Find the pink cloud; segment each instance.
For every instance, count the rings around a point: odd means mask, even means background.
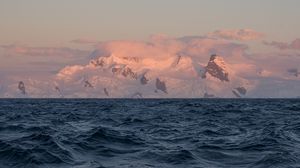
[[[291,51],[289,52],[270,52],[260,53],[250,54],[252,55],[247,58],[251,59],[256,66],[261,68],[261,72],[265,73],[263,71],[267,72],[268,76],[279,77],[287,78],[288,77],[286,73],[288,70],[293,69],[299,69],[300,61],[299,53],[296,52],[298,51]]]
[[[4,50],[7,55],[11,55],[13,56],[17,55],[28,56],[53,56],[66,57],[70,57],[83,56],[88,54],[88,51],[81,50],[64,47],[30,47],[26,46],[10,45],[2,45],[0,48],[4,49]]]
[[[214,32],[208,34],[209,37],[221,38],[223,39],[230,40],[247,41],[256,40],[262,38],[264,35],[262,33],[254,31],[255,30],[249,29],[240,29],[236,30],[218,30]]]
[[[203,56],[204,58],[208,55],[215,54],[221,55],[228,58],[229,58],[230,56],[232,61],[237,59],[239,57],[243,57],[245,54],[246,56],[245,52],[248,48],[248,46],[244,44],[239,44],[225,40],[203,37],[184,37],[180,39],[185,43],[185,48],[182,52],[186,53],[191,56],[198,57],[199,57]],[[231,57],[235,57],[234,59]]]
[[[265,45],[272,46],[281,50],[291,49],[292,50],[300,50],[300,38],[296,39],[290,43],[280,42],[273,41],[271,42],[267,42],[265,41],[263,42]]]
[[[165,38],[167,39],[157,38],[153,38],[149,41],[133,41],[127,40],[113,41],[103,42],[98,44],[97,49],[97,53],[101,53],[101,55],[117,55],[121,57],[129,57],[127,56],[134,57],[167,57],[171,55],[174,55],[184,48],[184,44],[181,42],[175,39],[171,39]]]
[[[191,37],[188,36],[179,38],[173,38],[165,36],[160,35],[158,36],[153,36],[147,41],[132,41],[128,40],[118,41],[111,41],[99,43],[96,50],[90,55],[91,60],[92,59],[103,56],[107,56],[114,55],[120,57],[127,57],[150,58],[163,59],[172,57],[176,57],[179,55],[183,55],[190,56],[200,61],[207,61],[207,57],[208,57],[212,54],[216,54],[221,55],[227,58],[230,62],[234,62],[243,59],[248,48],[248,46],[244,44],[238,44],[227,40],[212,38],[203,37],[199,37],[195,36]]]

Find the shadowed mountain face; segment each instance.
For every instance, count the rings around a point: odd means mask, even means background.
[[[247,91],[244,87],[239,87],[235,89],[241,94],[244,95],[246,95]]]
[[[212,76],[218,78],[219,80],[229,82],[229,75],[227,71],[226,73],[225,64],[223,58],[216,55],[212,55],[210,58],[208,63],[205,69],[206,69],[206,73],[208,73]]]
[[[238,98],[240,98],[245,96],[247,92],[247,89],[243,87],[238,87],[234,89],[233,88],[232,93]]]
[[[84,83],[84,87],[89,88],[93,88],[93,86],[87,79]]]
[[[90,63],[96,67],[101,66],[99,67],[103,67],[105,64],[105,62],[101,59],[102,60],[98,59],[96,60],[92,60]]]
[[[131,68],[127,67],[114,67],[116,68],[112,68],[112,72],[115,74],[124,76],[125,77],[129,77],[133,79],[137,79],[137,74],[132,71]]]
[[[167,90],[166,83],[162,81],[158,78],[156,80],[156,89],[159,90],[160,90],[167,94],[168,93]]]
[[[216,55],[212,55],[205,69],[206,71],[207,74],[208,72],[211,76],[215,77],[220,80],[223,81],[229,82],[229,74],[226,70],[226,67],[224,61],[222,57]],[[204,79],[206,76],[207,75],[204,75]]]
[[[109,93],[107,89],[105,87],[103,90],[106,96],[109,97]]]
[[[147,84],[149,80],[145,77],[145,75],[146,74],[142,75],[141,79],[140,77],[140,82],[142,85],[146,85]]]
[[[18,85],[18,89],[20,90],[21,94],[25,95],[26,94],[26,90],[25,85],[23,81],[20,81]]]

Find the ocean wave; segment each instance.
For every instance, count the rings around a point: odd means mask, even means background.
[[[248,167],[255,168],[278,167],[283,168],[300,167],[300,101],[296,99],[254,100],[239,100],[235,99],[229,100],[199,100],[195,99],[135,100],[120,99],[102,100],[97,99],[79,100],[33,100],[29,99],[19,100],[0,100],[0,168],[64,168],[137,167],[162,167],[173,168],[190,167],[233,168]]]

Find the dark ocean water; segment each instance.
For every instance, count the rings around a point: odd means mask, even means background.
[[[178,168],[182,167],[209,168],[263,168],[274,167],[283,168],[288,167],[292,168],[300,167],[300,99],[267,99],[263,100],[231,99],[212,99],[136,100],[109,100],[91,99],[71,100],[1,99],[0,104],[0,168],[69,168],[136,167],[140,168],[157,167]]]

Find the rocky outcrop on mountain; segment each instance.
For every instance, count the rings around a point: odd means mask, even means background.
[[[122,57],[123,59],[127,61],[132,62],[138,63],[140,60],[139,58],[135,57]]]
[[[103,90],[106,96],[109,97],[109,93],[107,89],[108,88],[104,88]]]
[[[232,92],[237,98],[241,98],[241,94],[240,96],[234,89]]]
[[[207,73],[223,82],[224,81],[229,82],[229,73],[227,72],[225,63],[222,57],[215,55],[211,55],[210,59],[206,67],[205,68],[205,74],[201,77],[206,79]]]
[[[89,64],[90,67],[101,68],[107,68],[111,67],[114,63],[114,57],[113,55],[111,56],[100,56],[102,57],[92,59]]]
[[[60,88],[57,86],[55,86],[54,89],[56,91],[59,93],[61,93]]]
[[[238,87],[233,90],[232,91],[233,94],[238,98],[240,98],[246,95],[247,91],[247,89],[243,87]]]
[[[143,74],[140,79],[140,83],[143,85],[146,85],[147,84],[149,80],[145,77],[145,74]]]
[[[106,64],[105,63],[103,59],[96,59],[98,60],[94,60],[90,61],[90,64],[94,65],[94,67],[102,67]]]
[[[26,95],[26,89],[25,85],[23,81],[20,81],[18,85],[18,89],[20,90],[21,94]]]
[[[212,94],[205,93],[203,97],[204,98],[214,98],[216,97]]]
[[[58,94],[62,99],[63,97],[63,95],[61,89],[57,86],[55,86],[54,89]]]
[[[123,67],[113,67],[112,69],[112,73],[118,75],[122,73]]]
[[[160,80],[158,77],[156,80],[156,89],[159,90],[160,90],[167,94],[168,92],[167,93],[167,88],[165,82]]]
[[[132,98],[143,98],[143,97],[142,93],[138,92],[134,93],[131,97]]]
[[[84,87],[87,88],[93,88],[93,86],[87,79],[84,83]]]
[[[235,89],[241,94],[244,95],[246,95],[247,91],[247,89],[243,87],[239,87]]]
[[[133,79],[137,79],[137,73],[134,73],[131,68],[127,67],[122,67],[118,66],[120,67],[113,67],[112,69],[112,73],[116,75],[121,75],[125,77],[131,77]]]
[[[136,79],[137,79],[137,74],[133,72],[130,68],[126,67],[125,67],[122,72],[122,75],[125,77],[129,76],[130,77]]]
[[[182,56],[180,55],[178,55],[175,60],[172,64],[172,67],[176,67],[180,62],[182,58]]]

